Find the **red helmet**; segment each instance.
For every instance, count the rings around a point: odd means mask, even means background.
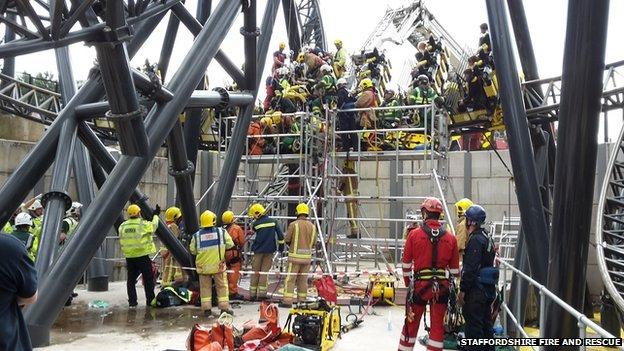
[[[428,197],[422,202],[421,206],[421,210],[425,210],[430,213],[442,213],[443,211],[443,206],[441,202],[438,198],[432,197]]]

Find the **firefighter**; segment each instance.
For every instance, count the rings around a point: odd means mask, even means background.
[[[251,226],[255,234],[255,239],[250,250],[253,252],[252,267],[254,274],[251,279],[250,286],[250,300],[255,301],[265,299],[267,295],[267,291],[268,277],[266,273],[271,269],[273,255],[278,249],[281,253],[284,248],[284,240],[283,233],[277,221],[267,215],[264,207],[260,203],[255,203],[249,208],[248,215],[252,217],[254,221]]]
[[[341,78],[336,81],[337,89],[337,108],[340,110],[345,110],[352,109],[356,106],[354,104],[356,100],[351,94],[347,88],[347,82],[345,78]],[[338,122],[337,130],[343,131],[344,130],[357,130],[356,112],[340,112],[337,114]],[[342,148],[346,151],[353,151],[357,149],[358,141],[357,134],[353,133],[349,133],[347,134],[341,134],[340,137],[342,144]]]
[[[170,286],[179,286],[183,285],[186,279],[185,275],[179,263],[175,259],[172,254],[164,245],[160,250],[161,257],[163,258],[163,270],[161,284],[163,287]],[[181,233],[182,232],[180,227],[183,217],[180,208],[173,206],[165,210],[165,224],[177,239],[180,239]]]
[[[465,222],[469,237],[463,260],[462,273],[458,298],[458,303],[463,306],[463,314],[465,321],[465,339],[484,339],[493,338],[493,332],[490,306],[496,296],[496,284],[498,280],[498,271],[494,264],[496,252],[493,240],[489,234],[482,226],[486,218],[486,212],[481,206],[473,205],[465,211]],[[494,346],[470,347],[466,350],[494,350]]]
[[[283,66],[285,62],[286,57],[286,53],[284,53],[284,48],[285,50],[286,45],[284,42],[280,42],[278,50],[273,53],[273,61],[272,72],[276,72],[275,71]]]
[[[424,200],[421,206],[423,222],[422,226],[411,231],[407,238],[403,252],[402,265],[404,281],[410,290],[408,297],[409,301],[406,305],[406,316],[399,344],[398,351],[413,350],[421,318],[427,306],[430,305],[430,330],[427,351],[442,351],[444,336],[444,320],[449,292],[449,282],[447,278],[447,272],[456,277],[459,273],[459,259],[456,240],[454,236],[444,229],[439,221],[443,206],[439,199],[430,196]],[[413,271],[413,281],[410,281],[410,276]]]
[[[422,74],[417,77],[417,87],[411,90],[411,93],[408,98],[411,104],[426,105],[431,104],[438,96],[434,89],[431,88],[429,79],[426,75]]]
[[[342,40],[337,39],[333,42],[337,50],[333,58],[333,69],[337,79],[342,78],[346,70],[346,66],[347,54],[346,50],[343,46]]]
[[[349,219],[349,233],[346,238],[353,239],[360,239],[360,233],[357,219],[358,215],[359,202],[357,198],[355,198],[358,194],[358,179],[356,172],[355,161],[347,159],[344,162],[342,172],[348,176],[341,177],[339,188],[343,196],[348,197],[344,200],[346,208],[347,216]]]
[[[295,214],[297,219],[289,224],[284,242],[289,245],[288,256],[288,265],[287,274],[284,286],[284,298],[280,307],[290,307],[295,300],[301,302],[307,300],[308,278],[312,256],[312,251],[316,242],[316,228],[312,222],[308,220],[309,214],[309,207],[306,203],[301,203],[296,206]],[[294,293],[295,285],[297,289],[296,299]],[[290,274],[297,274],[296,276]]]
[[[355,105],[356,108],[373,108],[377,107],[377,99],[372,80],[367,78],[361,80],[359,87],[361,91],[356,100]],[[367,110],[359,112],[360,120],[360,126],[364,129],[370,129],[376,126],[377,118],[374,110]]]
[[[193,255],[196,255],[196,269],[199,276],[201,300],[201,308],[205,317],[212,317],[212,285],[215,284],[216,288],[219,309],[223,312],[233,315],[229,302],[228,286],[227,281],[225,259],[225,251],[235,246],[232,239],[225,229],[216,226],[217,222],[217,217],[212,211],[206,210],[200,215],[200,230],[195,233],[191,239],[190,250]]]
[[[386,110],[381,111],[382,126],[385,128],[396,128],[400,125],[401,119],[401,111],[394,109],[390,109]],[[384,93],[384,100],[381,106],[387,108],[400,106],[399,96],[391,89],[387,89]]]
[[[228,271],[233,271],[228,274],[229,300],[243,300],[242,296],[238,292],[238,285],[240,278],[240,271],[243,260],[243,252],[242,252],[245,242],[245,235],[243,230],[235,221],[234,213],[231,211],[225,211],[222,215],[222,222],[225,228],[232,239],[234,246],[225,252],[226,262]]]
[[[467,242],[468,236],[467,230],[465,222],[465,211],[474,204],[469,198],[463,198],[455,203],[456,211],[458,220],[455,229],[455,231],[460,258],[462,259],[465,247]]]
[[[155,296],[154,291],[155,283],[152,268],[152,263],[149,255],[156,252],[156,247],[153,239],[153,235],[158,226],[160,208],[157,204],[152,216],[152,219],[148,221],[141,217],[141,210],[139,206],[135,204],[131,204],[127,209],[128,219],[121,224],[118,229],[120,240],[121,249],[125,258],[128,272],[127,277],[127,290],[129,306],[133,308],[137,306],[136,282],[140,273],[142,275],[146,300],[146,305],[149,307]]]

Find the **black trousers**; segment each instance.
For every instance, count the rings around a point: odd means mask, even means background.
[[[488,339],[493,338],[493,327],[491,319],[491,304],[492,300],[487,298],[484,292],[478,287],[467,292],[465,296],[465,303],[462,310],[465,321],[465,338],[470,339]],[[467,346],[463,349],[473,351],[495,351],[495,346]]]
[[[155,286],[151,266],[151,261],[148,255],[134,258],[126,258],[127,270],[127,287],[128,301],[130,306],[136,306],[137,304],[136,281],[140,274],[142,275],[146,300],[146,304],[148,307],[155,296],[154,291]]]
[[[354,112],[344,112],[342,113],[338,113],[339,125],[339,130],[343,131],[350,130],[358,130]],[[357,133],[349,133],[347,134],[341,134],[342,145],[346,152],[350,147],[357,151],[358,147],[358,137]]]

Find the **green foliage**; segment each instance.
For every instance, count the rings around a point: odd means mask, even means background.
[[[45,71],[47,72],[40,72],[33,76],[29,73],[23,72],[18,75],[17,79],[23,82],[31,84],[37,87],[52,91],[57,92],[59,91],[58,82],[55,78],[53,73]]]

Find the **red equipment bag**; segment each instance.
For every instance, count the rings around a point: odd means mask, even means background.
[[[318,292],[318,296],[329,302],[337,303],[337,290],[332,277],[328,275],[326,275],[314,281],[314,284]]]
[[[192,351],[197,351],[201,350],[204,346],[208,346],[211,342],[210,335],[210,329],[209,329],[198,324],[195,324],[192,328],[187,339],[187,350]]]
[[[260,315],[259,319],[259,323],[262,323],[266,322],[276,324],[274,325],[279,325],[279,317],[278,313],[279,311],[277,305],[264,300],[260,304],[259,309]]]
[[[230,350],[234,350],[234,341],[233,330],[231,326],[217,323],[214,323],[211,328],[208,328],[198,324],[194,325],[187,339],[187,350],[192,351],[218,351],[222,350],[222,347],[227,346]],[[214,344],[219,347],[217,349]]]
[[[218,323],[214,323],[210,331],[210,337],[211,341],[219,343],[223,347],[227,346],[230,350],[234,350],[234,338],[232,326]]]

